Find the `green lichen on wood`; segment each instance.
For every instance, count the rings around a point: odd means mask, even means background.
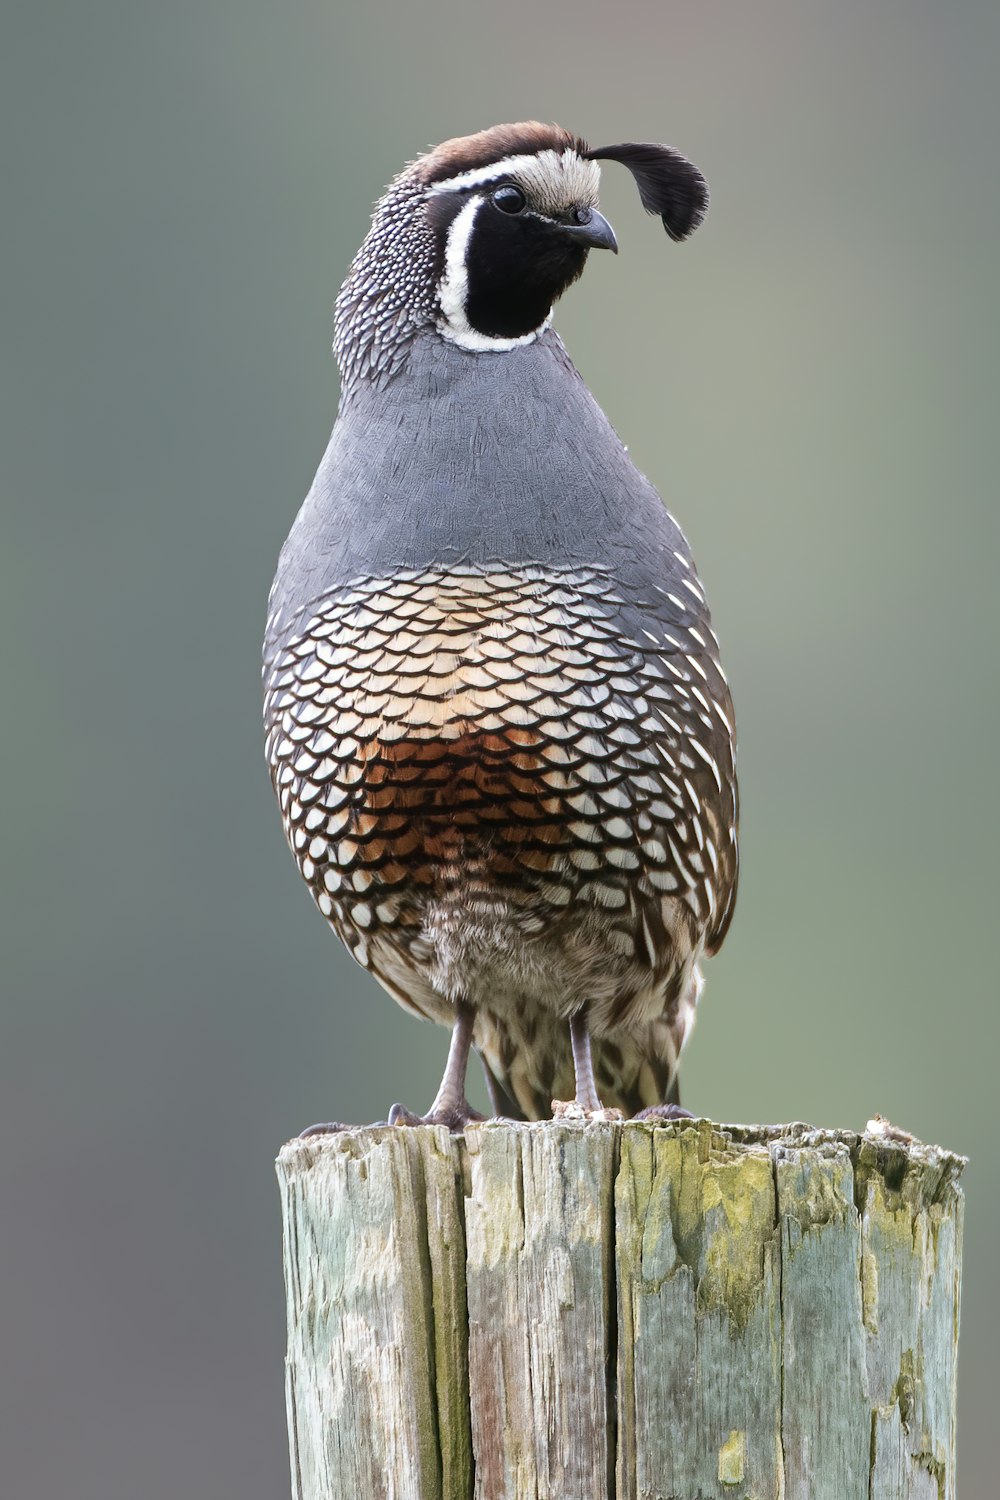
[[[719,1495],[719,1454],[734,1431],[744,1431],[743,1457],[747,1494],[769,1496],[780,1494],[780,1306],[774,1181],[768,1149],[764,1142],[740,1143],[703,1121],[669,1128],[629,1126],[623,1130],[616,1195],[619,1331],[619,1422],[617,1468],[618,1494],[624,1500],[651,1500],[678,1495]]]
[[[734,1429],[720,1449],[718,1467],[718,1479],[721,1484],[730,1486],[743,1483],[746,1464],[746,1433]]]
[[[872,1416],[865,1386],[865,1355],[861,1285],[861,1242],[859,1217],[855,1206],[852,1156],[847,1143],[824,1142],[804,1147],[794,1144],[777,1150],[775,1166],[781,1234],[783,1399],[782,1404],[782,1435],[787,1493],[817,1500],[868,1500]]]
[[[436,1378],[434,1299],[448,1294],[434,1285],[432,1244],[442,1245],[437,1191],[429,1213],[424,1152],[451,1148],[446,1132],[428,1135],[385,1128],[289,1143],[278,1162],[285,1193],[286,1255],[285,1259],[288,1318],[287,1389],[295,1500],[342,1494],[408,1494],[416,1500],[453,1500],[470,1489],[443,1489],[443,1464],[460,1487],[461,1443]],[[353,1441],[351,1433],[391,1432],[391,1440],[379,1443]],[[456,1359],[444,1340],[440,1345],[442,1371]],[[460,1267],[465,1257],[461,1233],[452,1251]],[[455,1392],[457,1411],[468,1404],[467,1387]],[[452,1165],[443,1177],[454,1193],[455,1169]],[[442,1410],[449,1425],[442,1445]],[[460,1367],[449,1379],[461,1383]]]
[[[878,1334],[878,1309],[879,1293],[878,1260],[868,1247],[862,1249],[861,1268],[861,1282],[863,1321],[866,1332],[872,1335]]]
[[[698,1309],[705,1313],[720,1307],[726,1311],[736,1333],[744,1332],[763,1292],[766,1250],[774,1238],[774,1183],[768,1149],[755,1146],[736,1151],[707,1121],[668,1133],[646,1126],[644,1141],[636,1128],[624,1132],[623,1171],[634,1174],[644,1203],[641,1273],[651,1285],[684,1265],[694,1273]]]
[[[963,1210],[962,1195],[957,1185],[961,1161],[915,1142],[908,1146],[875,1138],[863,1142],[858,1152],[857,1189],[865,1257],[878,1267],[876,1317],[866,1318],[868,1389],[876,1413],[880,1451],[874,1463],[873,1480],[883,1464],[903,1495],[932,1493],[949,1500],[956,1494],[954,1386],[956,1380]]]

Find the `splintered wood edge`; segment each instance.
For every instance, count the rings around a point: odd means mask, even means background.
[[[933,1187],[940,1191],[956,1186],[969,1159],[940,1146],[922,1141],[877,1116],[862,1131],[817,1127],[802,1121],[771,1125],[715,1122],[702,1118],[662,1121],[563,1120],[534,1122],[490,1120],[468,1126],[465,1137],[460,1133],[452,1136],[464,1165],[467,1161],[467,1146],[477,1133],[569,1131],[616,1135],[626,1132],[683,1134],[694,1129],[704,1141],[706,1148],[764,1146],[780,1155],[782,1149],[824,1151],[847,1147],[854,1166],[892,1178],[904,1164],[930,1170]],[[439,1136],[442,1126],[397,1126],[379,1125],[346,1127],[329,1133],[293,1138],[280,1149],[276,1164],[281,1179],[305,1173],[331,1153],[359,1157],[403,1129],[422,1137]]]

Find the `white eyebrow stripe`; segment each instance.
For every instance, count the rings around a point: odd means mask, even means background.
[[[538,158],[534,153],[509,157],[489,165],[464,172],[451,178],[433,183],[430,188],[431,193],[436,194],[467,189],[482,185],[507,176],[514,176],[535,164]]]
[[[430,195],[469,190],[506,178],[514,178],[544,199],[556,192],[568,200],[596,204],[601,171],[596,163],[585,159],[570,147],[559,153],[551,148],[536,153],[513,155],[493,163],[458,174],[450,178],[430,184]]]

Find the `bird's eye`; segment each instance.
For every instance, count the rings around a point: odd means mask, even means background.
[[[491,195],[491,202],[504,213],[514,215],[522,212],[526,205],[526,199],[524,193],[517,187],[511,184],[506,184],[495,189]]]

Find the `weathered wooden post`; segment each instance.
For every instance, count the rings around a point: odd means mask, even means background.
[[[470,1128],[464,1140],[437,1128],[369,1128],[291,1142],[280,1154],[288,1312],[287,1390],[293,1500],[955,1500],[955,1402],[962,1231],[961,1159],[879,1127],[860,1135],[809,1128],[565,1122],[530,1125],[490,1123]]]

